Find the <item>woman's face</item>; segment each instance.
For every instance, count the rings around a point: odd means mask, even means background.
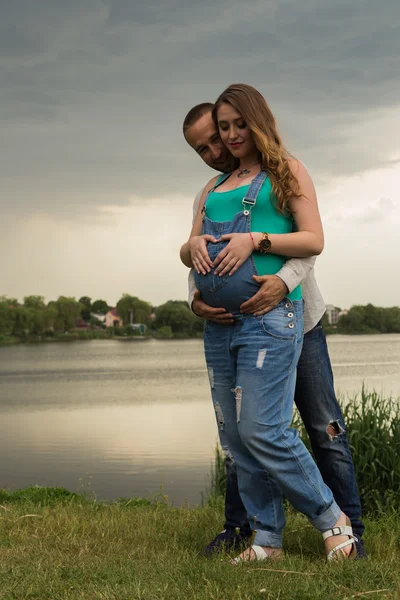
[[[217,111],[217,117],[220,136],[222,141],[234,156],[238,158],[243,158],[256,152],[256,148],[252,134],[245,121],[233,106],[227,103],[222,103]]]

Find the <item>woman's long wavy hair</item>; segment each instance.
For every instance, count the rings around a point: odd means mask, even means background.
[[[288,160],[291,156],[284,146],[276,125],[275,119],[263,96],[252,86],[245,84],[232,84],[218,97],[213,109],[213,118],[218,127],[217,112],[222,103],[228,103],[240,113],[253,135],[254,142],[260,154],[261,167],[270,177],[273,193],[276,199],[276,208],[282,213],[289,211],[289,203],[292,198],[301,196],[298,180],[291,170]]]

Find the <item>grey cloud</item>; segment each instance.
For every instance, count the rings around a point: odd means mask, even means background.
[[[170,0],[162,3],[158,1],[150,0],[138,0],[133,3],[126,0],[105,0],[105,4],[109,7],[109,15],[107,23],[113,26],[123,25],[127,23],[133,23],[146,26],[150,26],[160,22],[164,24],[174,23],[181,12],[183,8],[182,2],[178,0]]]
[[[39,0],[32,2],[18,0],[0,5],[0,43],[5,48],[0,60],[1,98],[0,108],[2,160],[5,173],[1,185],[17,210],[45,210],[55,212],[91,211],[107,203],[128,203],[133,195],[160,196],[175,189],[191,195],[211,174],[188,149],[181,136],[181,120],[190,107],[201,100],[213,100],[228,83],[241,80],[257,86],[270,102],[291,149],[305,160],[321,181],[340,173],[351,173],[384,163],[389,158],[372,143],[369,147],[351,133],[354,122],[370,122],[379,106],[389,112],[400,96],[398,66],[400,52],[396,30],[400,15],[398,0],[387,0],[384,9],[371,0],[360,2],[360,12],[355,12],[353,2],[318,0],[260,2],[247,0],[245,8],[238,2],[206,2],[106,0]]]
[[[36,38],[28,32],[24,32],[14,24],[12,24],[5,28],[3,24],[0,40],[0,54],[2,57],[13,58],[20,58],[36,52],[40,52],[43,48],[43,41]]]
[[[338,223],[349,222],[352,226],[362,224],[377,223],[389,219],[392,214],[397,211],[397,206],[396,202],[389,198],[385,197],[381,197],[374,201],[370,202],[366,206],[352,208],[342,207],[336,212],[328,216],[325,220],[328,223]]]
[[[34,3],[27,0],[15,0],[11,2],[3,2],[0,6],[0,38],[6,52],[0,55],[0,64],[7,65],[10,58],[24,58],[24,62],[20,63],[22,67],[40,62],[50,61],[57,59],[58,53],[67,47],[69,41],[78,33],[89,32],[91,27],[97,27],[99,23],[99,18],[104,21],[105,7],[100,0],[71,0],[67,3],[60,0],[38,0]]]

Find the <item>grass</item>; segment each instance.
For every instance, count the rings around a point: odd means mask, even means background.
[[[111,505],[99,503],[61,489],[30,488],[13,493],[2,492],[0,512],[0,600],[36,599],[45,600],[157,600],[224,600],[305,599],[400,598],[400,518],[394,513],[378,519],[368,519],[365,538],[370,557],[369,561],[352,561],[333,564],[325,563],[320,535],[310,527],[304,517],[289,511],[285,537],[286,556],[279,562],[231,566],[224,556],[206,560],[197,556],[203,547],[219,530],[223,521],[222,505],[177,508],[170,506],[165,498],[154,501],[136,499],[119,501]]]

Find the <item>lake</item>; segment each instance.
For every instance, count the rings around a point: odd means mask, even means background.
[[[151,497],[159,493],[167,494],[175,504],[179,505],[186,501],[193,505],[201,501],[201,492],[206,489],[217,438],[217,433],[209,390],[201,340],[173,341],[140,341],[128,342],[100,341],[9,346],[0,348],[0,487],[13,489],[35,484],[46,486],[62,485],[72,491],[87,491],[99,499],[139,496]],[[400,397],[400,335],[377,335],[373,336],[330,336],[328,340],[337,391],[344,394],[359,393],[363,380],[370,391],[374,389]]]

